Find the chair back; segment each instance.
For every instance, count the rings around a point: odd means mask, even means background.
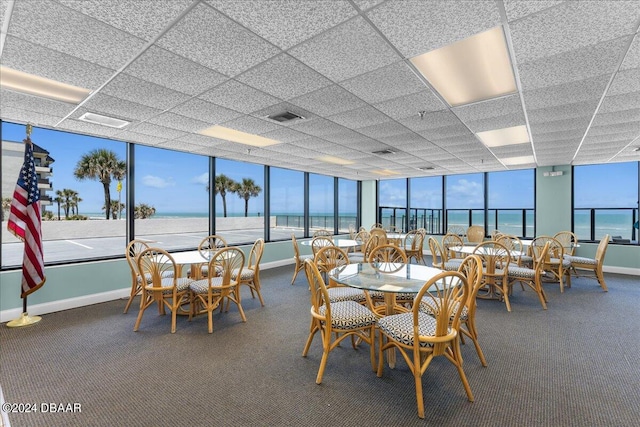
[[[524,251],[524,247],[521,240],[516,236],[504,234],[500,234],[495,240],[496,242],[500,243],[504,246],[510,251],[511,261],[521,265],[521,257]]]
[[[131,270],[132,278],[133,281],[137,281],[140,276],[138,265],[138,258],[141,252],[148,248],[149,248],[148,244],[140,240],[132,240],[127,245],[125,254],[129,266]]]
[[[509,250],[502,243],[491,241],[486,241],[477,245],[472,255],[478,255],[482,260],[485,267],[484,271],[484,275],[506,275],[511,258]]]
[[[348,254],[341,248],[334,246],[326,246],[319,249],[315,255],[313,261],[317,268],[321,272],[328,272],[336,267],[343,266],[349,264]]]
[[[553,237],[549,236],[539,236],[534,238],[530,246],[533,258],[538,258],[539,253],[541,252],[546,243],[549,243],[549,248],[545,257],[544,258],[544,263],[548,265],[551,263],[551,258],[562,260],[564,256],[564,247],[558,240]]]
[[[357,232],[355,228],[354,224],[349,224],[348,229],[349,233],[349,237],[351,240],[355,240],[355,237]]]
[[[331,318],[331,306],[328,291],[322,276],[315,263],[308,258],[305,262],[305,272],[311,293],[311,312],[312,316],[326,322],[330,322]],[[321,307],[325,307],[324,313],[322,313]]]
[[[376,236],[382,239],[384,243],[387,243],[387,231],[381,228],[373,228],[370,232],[370,236],[372,237]]]
[[[443,236],[442,241],[442,250],[446,259],[445,261],[451,258],[456,258],[456,254],[450,249],[453,247],[460,247],[464,245],[464,241],[459,235],[455,234],[449,232]]]
[[[406,235],[404,239],[404,247],[413,251],[418,251],[419,249],[421,252],[424,246],[424,241],[425,235],[419,230],[410,230]]]
[[[610,238],[610,234],[606,234],[600,241],[598,246],[596,250],[595,259],[597,264],[601,266],[602,266],[608,246]]]
[[[466,277],[469,288],[469,295],[466,304],[469,311],[469,316],[473,315],[475,312],[477,294],[482,286],[484,286],[483,281],[483,268],[482,259],[477,255],[468,255],[462,262],[458,268],[458,272],[462,273]]]
[[[212,274],[208,275],[208,280],[210,289],[215,277],[220,277],[222,278],[221,287],[229,287],[237,285],[237,282],[242,275],[242,271],[244,266],[245,260],[244,252],[239,247],[225,247],[214,253],[209,262],[209,271],[217,272],[218,276]],[[232,280],[234,276],[237,280]]]
[[[403,249],[393,244],[385,244],[375,247],[371,252],[368,261],[374,269],[384,272],[394,272],[399,270],[407,264],[407,255]]]
[[[371,226],[370,231],[377,228],[382,229],[383,229],[383,225],[380,223],[376,223]]]
[[[292,233],[291,238],[292,236],[292,242],[294,253],[294,258],[297,262],[300,258],[300,253],[299,248],[295,234]]]
[[[463,226],[451,225],[453,226],[449,226],[447,230],[447,234],[452,234],[457,235],[463,239],[463,241],[466,236],[466,230]]]
[[[480,243],[484,241],[485,236],[485,232],[484,227],[480,226],[473,225],[469,227],[468,228],[466,234],[467,235],[467,239],[469,242],[476,243]]]
[[[331,236],[334,234],[330,231],[325,229],[319,229],[321,230],[317,230],[313,233],[312,237],[327,236]]]
[[[198,247],[198,250],[202,256],[208,259],[217,251],[222,248],[227,247],[227,243],[225,239],[217,235],[209,235],[201,241]]]
[[[255,241],[251,249],[248,259],[247,268],[254,270],[255,274],[258,274],[259,270],[259,264],[261,260],[263,254],[264,246],[264,239],[260,238]]]
[[[332,238],[328,236],[317,236],[312,239],[311,244],[312,251],[315,257],[315,255],[320,249],[327,246],[334,246],[334,243]]]
[[[143,284],[143,288],[151,288],[152,291],[165,291],[172,288],[174,293],[177,291],[177,278],[169,273],[176,271],[176,264],[172,256],[166,251],[159,248],[149,247],[141,252],[138,257],[138,269],[142,277],[147,277],[148,283],[146,287]]]
[[[369,257],[374,248],[383,244],[387,244],[387,239],[378,233],[376,234],[371,234],[369,238],[365,244],[362,250],[364,261],[368,262]]]
[[[413,317],[414,345],[418,347],[422,343],[429,343],[433,345],[433,355],[442,355],[450,345],[451,340],[455,339],[458,332],[461,314],[469,295],[469,286],[467,280],[463,274],[457,271],[445,271],[428,280],[417,294],[415,301],[421,301],[421,304],[414,304],[412,308]],[[419,335],[419,320],[420,312],[425,310],[424,304],[436,321],[434,335]]]
[[[553,236],[564,248],[564,253],[568,255],[575,255],[576,245],[578,241],[577,236],[573,232],[569,231],[560,231]]]
[[[364,230],[360,230],[355,236],[353,240],[357,241],[360,247],[360,250],[363,250],[366,243],[369,239],[370,238],[370,234],[368,231]]]
[[[501,236],[505,233],[500,232],[498,229],[495,229],[491,231],[490,236],[491,240],[498,240],[500,236]]]
[[[432,257],[432,266],[437,268],[444,269],[444,264],[447,260],[439,243],[433,236],[428,238],[428,244]]]

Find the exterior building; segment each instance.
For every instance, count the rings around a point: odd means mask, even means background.
[[[2,141],[2,199],[8,198],[12,197],[18,175],[24,161],[24,142],[16,142]],[[52,204],[52,198],[50,193],[53,189],[50,179],[53,173],[53,169],[51,165],[55,160],[49,156],[49,152],[41,147],[34,143],[33,148],[34,156],[38,178],[38,187],[40,190],[41,207],[44,212],[45,207]]]

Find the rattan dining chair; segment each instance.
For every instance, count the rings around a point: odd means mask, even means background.
[[[250,251],[249,256],[247,259],[247,265],[243,268],[239,277],[239,287],[241,288],[243,284],[249,287],[252,298],[256,295],[258,296],[261,306],[264,306],[264,301],[261,293],[260,274],[260,263],[264,249],[264,239],[260,238],[255,241]],[[232,271],[232,280],[238,280],[238,271]],[[229,304],[227,301],[227,309]]]
[[[220,249],[228,246],[225,239],[218,235],[210,235],[206,237],[199,243],[198,250],[203,257],[203,258],[208,259]],[[200,276],[194,275],[190,268],[187,272],[187,277],[191,277],[195,279],[199,279],[208,276],[208,264],[200,265]]]
[[[347,252],[340,248],[335,246],[327,246],[320,249],[316,254],[313,261],[319,272],[326,278],[331,270],[337,267],[348,265],[350,262],[349,257]],[[340,285],[331,280],[324,279],[328,284],[327,288],[330,302],[349,301],[354,301],[362,304],[368,301],[365,292],[361,290]]]
[[[333,236],[333,234],[331,231],[324,229],[320,229],[313,232],[312,237],[327,236]]]
[[[432,259],[432,266],[443,270],[452,271],[457,271],[462,261],[461,259],[448,259],[447,255],[438,241],[431,235],[428,239],[428,245],[431,253]]]
[[[484,241],[485,236],[485,232],[484,227],[475,225],[471,225],[473,226],[468,227],[467,232],[466,230],[467,241],[471,243],[480,243]]]
[[[564,257],[570,261],[573,273],[577,277],[586,277],[596,279],[605,292],[608,290],[603,273],[603,264],[610,237],[607,233],[600,241],[596,250],[595,257],[593,258],[573,256],[566,256]],[[584,275],[584,272],[591,272],[591,274]],[[568,282],[567,286],[570,287],[572,283]]]
[[[406,235],[404,241],[404,250],[407,256],[408,262],[411,262],[412,259],[416,259],[416,263],[426,265],[423,252],[424,248],[424,244],[425,234],[418,230],[410,230]]]
[[[372,370],[376,371],[375,354],[375,329],[377,318],[375,314],[365,306],[353,301],[331,302],[328,294],[328,290],[322,277],[315,264],[310,260],[305,260],[305,271],[311,292],[311,321],[310,332],[302,353],[303,358],[307,356],[316,333],[320,333],[322,344],[322,355],[316,379],[316,384],[321,384],[330,352],[340,345],[343,340],[350,336],[353,348],[356,349],[360,342],[368,343],[370,350],[370,359]]]
[[[445,253],[448,260],[460,258],[461,259],[465,257],[456,252],[452,248],[464,246],[464,241],[459,235],[449,232],[443,236],[442,241],[442,249]]]
[[[175,333],[176,329],[176,322],[177,314],[181,306],[189,302],[189,288],[193,281],[187,278],[167,277],[168,272],[176,272],[176,264],[170,254],[163,249],[155,248],[146,248],[138,255],[138,269],[143,277],[149,277],[149,282],[142,285],[142,293],[139,313],[134,327],[134,331],[138,331],[144,313],[153,303],[158,303],[163,315],[165,306],[171,311],[171,333]]]
[[[292,236],[292,242],[294,254],[294,258],[295,266],[294,273],[292,278],[291,285],[293,285],[299,272],[304,269],[304,259],[313,259],[313,254],[300,255],[300,251],[295,234],[292,233],[291,238]]]
[[[514,265],[510,265],[508,268],[508,275],[511,282],[510,285],[510,289],[512,289],[513,282],[518,281],[523,285],[526,284],[536,293],[543,309],[547,309],[546,301],[548,301],[542,285],[542,277],[544,273],[545,260],[549,250],[550,242],[547,242],[543,248],[537,252],[533,262],[533,268],[529,268],[524,266]]]
[[[382,317],[378,320],[379,338],[378,363],[377,375],[382,378],[384,366],[383,360],[384,352],[389,349],[397,349],[403,357],[414,377],[418,416],[424,418],[424,405],[422,376],[431,363],[434,357],[444,356],[456,367],[469,401],[473,401],[474,397],[463,369],[463,363],[460,350],[459,327],[462,308],[469,295],[469,287],[465,276],[459,272],[445,271],[427,281],[416,296],[416,301],[421,301],[421,304],[415,304],[409,312]],[[423,303],[429,307],[430,315],[423,312]]]
[[[511,312],[511,307],[509,299],[510,285],[508,271],[511,260],[510,252],[505,246],[498,242],[490,241],[486,241],[478,244],[474,250],[473,254],[477,255],[483,260],[483,282],[486,286],[487,290],[487,294],[481,296],[486,297],[491,297],[496,296],[504,302],[508,311]]]
[[[142,293],[143,282],[148,283],[145,277],[143,281],[143,277],[140,273],[137,262],[139,254],[149,247],[146,243],[140,240],[133,240],[127,245],[125,253],[128,265],[129,265],[131,274],[131,289],[129,298],[124,309],[124,313],[126,314],[134,298]]]
[[[547,242],[549,243],[549,248],[542,267],[544,271],[552,274],[553,280],[558,281],[561,293],[564,292],[565,280],[567,288],[571,286],[571,277],[570,273],[572,264],[569,258],[565,257],[564,246],[556,239],[550,236],[540,236],[533,239],[530,246],[532,252],[531,255],[537,258],[539,253]]]
[[[312,238],[311,243],[311,247],[313,255],[315,256],[320,249],[327,246],[334,246],[334,243],[332,238],[328,236],[317,236]]]
[[[207,313],[208,319],[208,332],[213,333],[213,313],[219,306],[222,311],[224,301],[227,300],[227,312],[229,300],[237,305],[242,321],[246,323],[246,317],[242,307],[238,281],[232,279],[234,271],[237,277],[242,277],[242,270],[244,266],[245,259],[243,251],[236,247],[227,247],[219,250],[212,256],[208,264],[209,271],[215,271],[217,275],[210,275],[203,279],[192,282],[189,286],[191,293],[191,309],[189,318],[190,322],[195,315]]]

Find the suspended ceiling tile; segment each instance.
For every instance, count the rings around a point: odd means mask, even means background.
[[[42,0],[35,2],[15,2],[8,30],[8,35],[12,35],[33,43],[112,69],[118,69],[131,57],[142,49],[145,43],[140,39],[78,12],[73,11],[57,2]]]
[[[513,145],[498,147],[493,147],[491,150],[495,156],[499,158],[512,157],[534,155],[530,144],[517,144]]]
[[[348,111],[329,116],[327,118],[332,121],[352,129],[356,129],[372,125],[383,122],[389,121],[389,117],[369,105],[358,109]]]
[[[518,64],[520,78],[523,90],[529,90],[562,84],[582,80],[604,74],[610,75],[615,71],[629,44],[630,36],[626,36],[611,40],[550,56],[546,56],[539,59]]]
[[[219,139],[197,134],[188,134],[176,139],[176,140],[188,143],[195,146],[209,147],[213,147],[219,145],[225,141]]]
[[[207,0],[207,2],[241,24],[282,49],[287,49],[300,43],[344,21],[358,13],[347,1],[324,0],[310,2],[306,1],[293,3],[289,1],[278,0],[265,2],[261,1],[231,1]]]
[[[426,86],[422,82],[410,69],[408,65],[403,62],[398,62],[393,64],[343,82],[342,86],[360,98],[369,103],[376,103],[425,90]]]
[[[308,138],[308,135],[302,133],[295,130],[284,127],[279,128],[271,131],[266,132],[261,136],[272,139],[286,143],[290,142],[299,141]]]
[[[270,121],[264,120],[254,117],[246,115],[221,123],[222,126],[257,135],[261,135],[267,132],[280,128],[280,126]]]
[[[289,127],[312,136],[320,137],[334,133],[339,132],[344,129],[344,127],[326,119],[318,117],[308,120],[304,120],[294,123]]]
[[[11,121],[24,124],[29,123],[35,126],[53,127],[61,118],[32,111],[25,110],[2,104],[1,107],[3,120]]]
[[[357,129],[359,132],[372,138],[378,139],[378,138],[404,134],[407,132],[407,128],[396,122],[390,121],[385,122]]]
[[[188,95],[124,74],[119,74],[102,89],[101,93],[115,97],[142,104],[153,108],[164,109],[169,109],[189,99]]]
[[[453,113],[457,115],[463,122],[471,122],[483,119],[492,118],[498,116],[514,114],[518,113],[522,114],[522,103],[518,94],[514,94],[490,100],[475,103],[469,105],[452,108]]]
[[[94,1],[57,0],[68,7],[121,30],[128,32],[146,40],[151,40],[174,20],[191,4],[193,0],[158,0],[142,2],[134,2],[126,0]]]
[[[61,118],[72,112],[76,105],[63,102],[21,93],[3,89],[0,92],[0,105],[2,109],[12,107],[19,109]]]
[[[612,96],[617,95],[640,91],[640,68],[636,68],[625,70],[618,72],[615,77],[607,93],[608,96]]]
[[[382,37],[360,16],[341,25],[290,50],[290,54],[335,82],[339,82],[395,62],[401,59]]]
[[[362,10],[364,11],[369,9],[383,2],[385,0],[353,0],[356,5]]]
[[[640,108],[626,110],[609,113],[599,113],[594,120],[592,126],[613,125],[619,124],[623,124],[629,122],[633,122],[640,123]],[[640,135],[640,125],[638,128]]]
[[[369,139],[368,137],[357,132],[349,129],[345,129],[340,131],[324,135],[323,134],[323,138],[329,141],[353,148],[357,148],[360,142],[365,141]]]
[[[286,54],[281,54],[255,67],[239,76],[237,79],[246,84],[269,94],[284,100],[288,100],[331,84],[332,82],[297,60]]]
[[[417,132],[448,126],[454,126],[461,123],[459,118],[455,114],[448,110],[439,111],[425,114],[421,117],[418,115],[399,120],[403,125]]]
[[[636,135],[640,134],[640,122],[627,122],[629,123],[624,123],[612,125],[596,126],[591,127],[588,133],[595,136],[599,135],[627,133]]]
[[[584,144],[589,145],[596,145],[600,146],[608,144],[614,142],[630,142],[638,136],[638,133],[631,131],[625,132],[610,134],[605,134],[595,135],[590,132],[587,135],[584,141]]]
[[[620,67],[620,70],[624,70],[636,68],[640,68],[640,37],[636,36],[633,41],[631,45],[623,62]]]
[[[563,2],[563,0],[538,0],[534,1],[524,0],[504,0],[505,11],[509,22],[522,18],[529,15],[555,6]]]
[[[170,112],[165,112],[148,120],[149,123],[155,124],[186,132],[195,133],[211,126],[210,123],[191,118]]]
[[[550,132],[544,133],[533,133],[533,141],[536,147],[549,143],[554,143],[559,141],[574,140],[580,140],[583,136],[586,130],[586,126],[584,129],[577,129],[561,131]]]
[[[605,74],[592,78],[586,79],[581,81],[562,84],[523,92],[526,109],[548,108],[565,104],[570,104],[592,100],[599,100],[603,93],[611,76]]]
[[[154,46],[153,45],[124,70],[125,73],[144,80],[178,91],[192,95],[196,95],[225,81],[226,77],[219,73],[168,51]]]
[[[45,78],[91,90],[95,90],[105,81],[114,74],[114,70],[99,66],[75,57],[22,40],[8,35],[5,42],[2,58],[2,65],[17,70]]]
[[[121,129],[110,128],[99,125],[71,119],[65,119],[56,129],[96,136],[103,137],[113,137],[117,139]]]
[[[279,99],[242,83],[232,80],[230,80],[199,96],[199,98],[224,107],[247,114],[281,102]]]
[[[522,111],[512,114],[504,115],[467,122],[465,123],[471,131],[475,133],[484,131],[502,129],[512,127],[525,125],[526,123],[523,112]]]
[[[152,123],[145,122],[132,126],[129,130],[132,132],[138,133],[146,135],[152,136],[163,139],[173,139],[181,137],[185,135],[185,132]]]
[[[439,111],[445,109],[446,107],[435,94],[426,88],[418,92],[381,102],[374,105],[374,107],[396,120],[414,116],[419,116],[420,111],[429,112]]]
[[[591,116],[584,116],[575,118],[541,122],[532,122],[530,125],[532,134],[536,137],[543,134],[567,131],[578,131],[584,133],[591,119]]]
[[[634,33],[637,19],[637,1],[598,2],[576,2],[570,1],[510,23],[510,28],[515,52],[518,64],[569,51]]]
[[[415,56],[452,43],[497,26],[501,23],[500,14],[495,2],[476,1],[454,2],[446,2],[434,0],[387,2],[366,13],[369,18],[401,53],[407,58]]]
[[[98,92],[87,101],[83,106],[88,111],[126,120],[130,121],[135,120],[145,120],[163,112],[159,109],[150,107],[137,103],[114,97]]]
[[[608,96],[605,97],[601,106],[600,105],[599,113],[607,113],[619,111],[623,111],[627,110],[640,108],[640,91],[618,95]]]
[[[595,111],[599,101],[599,99],[595,98],[586,101],[566,104],[545,108],[528,108],[527,111],[529,122],[538,123],[550,121],[563,120],[588,116],[592,116]]]
[[[179,22],[157,41],[158,45],[217,71],[231,77],[277,54],[280,50],[236,23],[204,4],[199,4],[194,8]]]
[[[419,134],[423,136],[429,140],[434,142],[439,141],[452,141],[456,139],[459,140],[477,140],[465,125],[458,123],[453,125],[430,129],[419,132]]]
[[[155,146],[167,140],[167,138],[164,138],[125,130],[125,131],[118,133],[117,138],[124,141],[128,142],[141,143],[147,145]]]
[[[364,102],[354,95],[337,85],[331,85],[319,89],[313,92],[305,94],[299,97],[291,99],[290,102],[317,114],[325,116],[336,114],[362,107],[366,105]]]
[[[171,112],[202,121],[212,125],[218,124],[232,120],[241,116],[241,114],[236,111],[231,110],[197,98],[193,98],[171,109]]]
[[[168,149],[180,151],[191,154],[194,150],[201,149],[201,146],[197,145],[191,144],[187,142],[176,140],[170,140],[157,145],[158,148]]]

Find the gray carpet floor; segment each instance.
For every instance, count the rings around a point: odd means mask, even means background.
[[[640,426],[640,340],[639,323],[640,283],[638,277],[606,274],[609,292],[605,294],[593,279],[573,278],[573,286],[561,294],[556,284],[546,284],[550,308],[543,311],[534,293],[515,286],[511,313],[498,301],[480,300],[477,317],[481,343],[489,365],[482,368],[471,342],[463,346],[464,367],[476,401],[468,402],[455,368],[443,358],[436,359],[423,376],[426,419],[417,418],[413,378],[401,358],[393,371],[386,366],[383,378],[377,378],[370,368],[366,346],[354,351],[347,342],[330,354],[322,385],[314,384],[321,355],[321,343],[317,336],[306,359],[301,354],[309,328],[309,293],[303,273],[291,287],[291,265],[261,272],[265,308],[243,288],[243,303],[248,321],[243,324],[236,309],[214,315],[214,334],[208,334],[206,315],[189,322],[185,316],[178,319],[176,334],[170,334],[170,316],[161,316],[152,308],[145,313],[139,332],[132,332],[138,309],[135,303],[127,315],[122,313],[125,300],[116,301],[45,315],[38,325],[14,329],[0,326],[0,382],[6,402],[81,404],[81,412],[8,414],[12,426],[383,426],[441,425],[466,426]]]

